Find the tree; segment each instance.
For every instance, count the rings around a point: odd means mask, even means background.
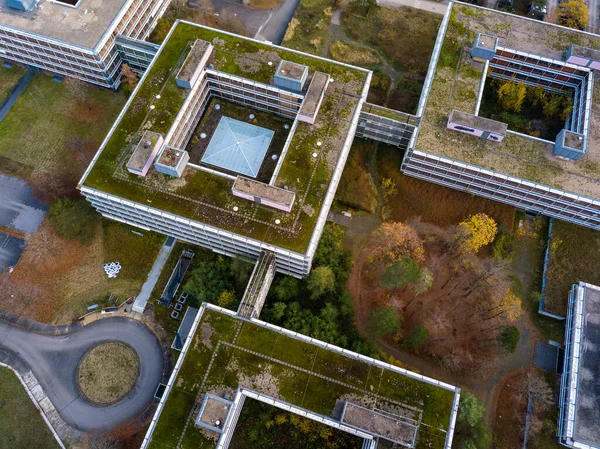
[[[228,308],[232,305],[235,300],[235,294],[233,290],[223,290],[220,294],[217,300],[217,305],[224,308]]]
[[[520,333],[519,329],[514,326],[509,326],[504,328],[501,332],[499,339],[501,345],[506,352],[510,353],[514,353],[520,339]]]
[[[130,92],[134,90],[138,83],[139,79],[137,75],[131,68],[128,64],[124,63],[121,67],[120,73],[122,76],[122,82],[125,89]]]
[[[558,20],[558,24],[568,27],[580,30],[584,30],[588,24],[589,20],[589,9],[585,1],[586,0],[567,0],[567,1],[560,3],[557,10]]]
[[[414,294],[410,301],[404,306],[404,310],[407,310],[410,305],[414,300],[417,296],[428,291],[432,287],[434,279],[433,271],[427,267],[423,267],[419,272],[419,277],[414,281],[413,288]]]
[[[423,262],[425,253],[422,240],[413,228],[403,223],[397,222],[392,223],[385,223],[375,230],[372,236],[371,243],[371,251],[370,255],[373,259],[383,262],[386,266],[395,261],[407,257],[413,259],[419,263]]]
[[[387,267],[380,280],[380,285],[387,290],[394,290],[398,287],[412,283],[418,280],[420,275],[421,269],[418,263],[412,259],[407,257],[393,263]]]
[[[412,330],[404,340],[404,344],[413,350],[417,350],[427,342],[429,338],[429,332],[423,325],[418,325]]]
[[[99,220],[99,216],[89,202],[85,200],[74,200],[67,198],[61,198],[51,205],[47,216],[50,224],[54,231],[61,237],[72,240],[78,240],[84,243],[89,242],[95,234]]]
[[[372,312],[369,318],[369,331],[378,337],[382,338],[390,335],[397,331],[401,327],[402,323],[401,319],[393,307],[379,307]]]
[[[88,85],[84,82],[78,79],[74,78],[68,78],[65,82],[67,88],[73,97],[82,102],[86,106],[88,110],[92,110],[92,106],[89,101],[90,89]]]
[[[226,290],[232,290],[232,285],[230,281],[230,270],[228,265],[223,258],[220,256],[213,260],[208,261],[201,264],[190,273],[190,278],[185,284],[184,289],[199,302],[198,306],[203,302],[216,303],[221,293]]]
[[[476,426],[483,418],[485,410],[484,406],[479,402],[475,396],[470,393],[463,391],[460,398],[459,404],[458,421],[470,427]]]
[[[502,315],[510,321],[513,322],[517,320],[522,314],[522,302],[520,298],[512,292],[511,288],[507,288],[499,304],[487,310],[491,315],[485,318],[484,321],[492,319]]]
[[[331,268],[335,275],[337,281],[340,285],[346,281],[351,267],[351,257],[350,253],[343,245],[344,231],[340,226],[334,223],[328,223],[325,227],[315,254],[313,263],[315,267],[325,265]]]
[[[273,306],[269,309],[268,309],[271,320],[272,320],[277,323],[278,322],[284,317],[287,308],[287,304],[281,302],[277,302],[273,304]]]
[[[507,110],[515,112],[520,112],[524,100],[527,93],[527,89],[524,83],[520,82],[518,83],[512,80],[510,81],[502,82],[497,90],[497,97],[502,107]]]
[[[284,302],[288,302],[298,298],[300,294],[300,281],[292,276],[283,276],[277,283],[274,287],[273,292],[277,299]]]
[[[468,219],[460,223],[457,230],[457,238],[462,240],[461,248],[466,252],[476,253],[480,248],[492,242],[497,234],[497,224],[492,218],[483,213],[479,213],[469,217]]]
[[[335,287],[335,277],[332,270],[327,266],[320,266],[311,271],[307,279],[307,287],[311,299],[316,299],[327,293],[334,291]]]

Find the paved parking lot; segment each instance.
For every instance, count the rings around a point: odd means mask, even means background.
[[[0,280],[4,274],[9,274],[16,265],[20,258],[22,253],[28,244],[25,240],[17,238],[1,233],[0,234]]]
[[[40,225],[47,211],[46,205],[36,199],[33,195],[31,189],[24,180],[7,175],[0,174],[0,226],[8,227],[27,234],[35,232]]]

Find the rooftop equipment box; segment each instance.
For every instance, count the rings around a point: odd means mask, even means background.
[[[308,76],[308,68],[307,66],[283,60],[281,60],[274,76],[274,85],[278,87],[296,92],[300,92],[303,90],[305,82]]]
[[[477,137],[498,142],[502,141],[506,134],[507,128],[507,124],[497,121],[474,115],[455,110],[453,110],[450,115],[448,121],[447,128]]]
[[[471,51],[471,56],[475,61],[480,62],[491,61],[495,57],[498,40],[498,37],[479,33],[474,42],[473,47]]]
[[[564,129],[557,134],[553,152],[554,156],[562,157],[574,160],[578,160],[586,154],[586,143],[584,135]]]

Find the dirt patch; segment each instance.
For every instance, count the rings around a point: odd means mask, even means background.
[[[214,348],[213,347],[211,340],[212,335],[214,334],[214,330],[211,325],[207,322],[203,322],[200,327],[201,329],[202,341],[205,346],[210,349]]]
[[[132,347],[120,342],[106,342],[96,346],[86,353],[82,359],[77,369],[77,383],[79,391],[86,400],[98,406],[108,406],[121,400],[133,387],[139,375],[139,357]]]
[[[270,367],[269,370],[254,376],[248,376],[244,374],[240,374],[238,378],[240,386],[244,386],[248,388],[253,389],[267,395],[274,397],[279,397],[279,386],[278,379],[270,373]]]

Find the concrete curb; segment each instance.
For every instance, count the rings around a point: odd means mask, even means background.
[[[17,314],[0,309],[0,320],[17,327],[39,334],[47,336],[61,336],[73,333],[82,328],[83,324],[80,322],[76,322],[66,325],[51,325],[42,323],[17,315]]]

